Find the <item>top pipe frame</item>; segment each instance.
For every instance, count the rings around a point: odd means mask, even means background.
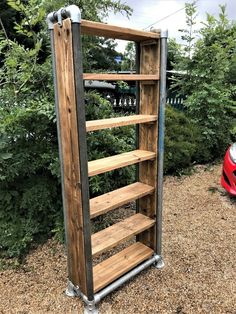
[[[153,29],[149,32],[112,25],[103,23],[90,21],[81,19],[81,12],[79,8],[75,5],[70,5],[70,6],[62,8],[57,11],[51,12],[47,17],[48,29],[53,30],[54,23],[57,23],[62,26],[64,18],[70,18],[72,23],[77,23],[81,24],[81,33],[87,35],[99,36],[107,38],[126,40],[138,42],[150,40],[157,40],[160,38],[167,38],[167,31],[164,31]]]

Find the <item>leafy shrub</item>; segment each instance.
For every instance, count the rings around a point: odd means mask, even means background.
[[[55,219],[61,215],[60,210],[61,202],[58,196],[59,191],[57,183],[55,186],[55,180],[45,177],[37,175],[23,180],[17,184],[11,186],[12,190],[1,190],[0,199],[1,208],[4,208],[0,212],[0,241],[1,245],[0,250],[1,255],[10,257],[22,255],[28,248],[30,243],[36,240],[46,239],[53,228]]]
[[[232,142],[236,142],[236,119],[233,119],[233,121],[231,131],[231,136]]]
[[[176,173],[185,168],[190,166],[193,161],[194,161],[196,156],[196,152],[200,149],[201,137],[198,129],[185,114],[184,112],[181,112],[169,106],[166,107],[165,132],[165,144],[164,167],[164,173]]]
[[[235,122],[236,106],[236,91],[234,75],[235,74],[236,52],[235,48],[236,32],[236,23],[228,20],[225,6],[220,6],[219,18],[217,18],[207,13],[206,21],[199,31],[192,31],[196,22],[196,3],[186,4],[186,21],[188,28],[182,31],[183,33],[182,39],[185,41],[184,48],[180,53],[174,68],[181,73],[176,79],[174,87],[187,96],[184,104],[188,115],[199,129],[202,135],[201,148],[197,152],[196,157],[198,162],[210,162],[223,154],[233,138],[235,124],[232,126],[233,118]]]
[[[227,106],[231,103],[230,96],[228,92],[223,91],[221,87],[217,88],[217,85],[210,84],[212,85],[205,86],[187,98],[187,103],[188,110],[194,122],[198,126],[202,133],[202,149],[196,157],[198,162],[209,162],[223,155],[231,140],[231,116],[232,114]]]
[[[26,252],[32,242],[51,235],[52,231],[58,233],[58,238],[63,238],[63,220],[60,181],[60,171],[58,153],[54,106],[47,98],[34,100],[26,100],[24,106],[11,106],[11,110],[0,110],[1,123],[0,128],[2,135],[0,141],[0,254],[6,256],[17,256]],[[88,133],[87,139],[89,160],[96,159],[134,149],[134,127],[124,127]],[[134,167],[128,167],[90,178],[90,197],[101,194],[127,184],[134,180]],[[86,93],[86,116],[87,120],[93,119],[106,118],[113,115],[112,105],[95,92]],[[2,94],[1,99],[6,103]]]
[[[61,211],[60,185],[57,177],[53,171],[58,163],[56,131],[53,110],[53,105],[49,104],[47,99],[38,100],[25,102],[25,106],[12,106],[9,111],[4,108],[0,111],[1,123],[0,128],[1,132],[0,145],[0,255],[13,256],[18,256],[24,253],[28,248],[32,241],[43,236],[47,237],[54,225],[54,221],[62,216]],[[3,94],[0,100],[4,100]]]

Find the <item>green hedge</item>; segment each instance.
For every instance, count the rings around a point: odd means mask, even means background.
[[[26,252],[34,241],[40,241],[56,233],[58,237],[63,238],[63,220],[60,181],[60,174],[54,106],[46,99],[27,100],[25,106],[12,106],[10,111],[0,108],[1,125],[0,150],[0,255],[9,257],[20,256]],[[87,137],[88,147],[88,159],[92,160],[134,149],[134,127],[125,127],[89,133]],[[128,184],[134,180],[134,170],[131,166],[117,170],[90,178],[90,197],[95,196]],[[110,103],[94,92],[86,93],[86,119],[90,120],[110,117],[114,114]]]
[[[201,141],[201,135],[197,127],[191,121],[184,112],[179,111],[175,109],[170,106],[166,106],[165,133],[165,144],[164,167],[164,173],[177,173],[185,168],[190,166],[196,159],[196,155],[199,149]]]

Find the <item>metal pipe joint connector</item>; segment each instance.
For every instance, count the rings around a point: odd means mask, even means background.
[[[168,38],[168,30],[167,29],[165,30],[161,30],[160,37],[163,38]]]
[[[168,38],[168,30],[167,29],[165,30],[153,28],[150,28],[150,32],[159,33],[160,33],[160,38]]]
[[[65,7],[53,12],[49,13],[46,20],[47,20],[48,26],[49,29],[53,29],[53,24],[57,21],[59,25],[62,26],[63,19],[70,18],[73,24],[74,23],[81,23],[81,12],[79,8],[75,5],[72,5]]]

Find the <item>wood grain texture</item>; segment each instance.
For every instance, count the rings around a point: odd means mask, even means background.
[[[107,212],[137,199],[153,193],[154,189],[154,188],[148,185],[138,182],[126,186],[118,189],[102,195],[94,198],[90,199],[90,218],[94,218]]]
[[[144,261],[150,258],[153,254],[153,250],[139,242],[137,242],[126,248],[120,252],[109,258],[97,265],[93,268],[94,276],[94,291],[95,293],[103,288]]]
[[[158,40],[156,44],[150,43],[149,45],[146,40],[145,43],[140,45],[141,54],[140,57],[140,72],[143,74],[154,74],[159,73],[160,63],[160,45]],[[140,83],[140,103],[139,114],[158,115],[159,107],[159,82],[154,82],[154,84],[150,85]],[[144,125],[146,124],[139,125],[139,148],[143,150],[150,150],[157,153],[158,129],[158,122],[151,125]],[[139,165],[139,181],[157,188],[157,160],[150,161],[147,161]],[[139,200],[139,212],[155,219],[157,197],[155,192],[153,194]],[[155,243],[155,227],[137,236],[138,240],[148,246],[154,249]]]
[[[110,128],[123,126],[135,124],[139,124],[144,123],[153,122],[157,120],[157,116],[155,115],[133,115],[131,116],[118,117],[114,118],[97,120],[89,121],[86,122],[86,128],[87,132]]]
[[[94,257],[104,252],[129,239],[141,232],[152,227],[155,223],[154,220],[141,214],[136,214],[118,223],[107,228],[92,235],[92,253]]]
[[[156,153],[150,151],[140,150],[133,150],[135,151],[128,152],[113,156],[100,159],[91,161],[88,162],[88,172],[89,176],[92,176],[107,172],[116,169],[135,164],[146,160],[153,159],[156,157]]]
[[[60,131],[59,138],[61,150],[61,155],[63,186],[64,198],[65,224],[67,235],[67,251],[69,280],[76,286],[78,285],[85,295],[87,292],[87,287],[85,271],[84,248],[83,221],[82,213],[81,190],[79,149],[78,142],[78,132],[76,107],[75,84],[73,61],[72,36],[70,19],[63,20],[63,27],[59,27],[57,23],[54,26],[55,59],[56,67],[56,78],[57,82],[59,126]]]
[[[146,81],[159,80],[159,73],[154,74],[156,75],[150,74],[151,75],[145,74],[146,75],[136,74],[116,74],[96,73],[83,73],[83,79],[85,80],[112,81]]]
[[[94,22],[86,20],[82,20],[81,25],[82,33],[86,35],[91,35],[104,37],[109,38],[126,40],[133,41],[140,41],[150,39],[156,39],[160,38],[160,33],[157,33],[137,30],[113,25],[96,22]]]

